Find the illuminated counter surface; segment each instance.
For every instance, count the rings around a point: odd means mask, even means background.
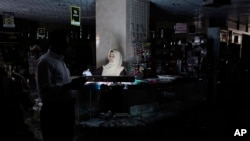
[[[157,75],[159,76],[155,78],[139,79],[135,78],[133,82],[114,82],[100,81],[94,80],[96,81],[87,81],[84,86],[84,87],[89,89],[100,90],[102,85],[111,86],[109,87],[116,86],[124,86],[124,89],[127,89],[129,85],[130,86],[134,86],[147,85],[164,84],[173,82],[180,79],[180,78],[184,78],[182,76],[174,75]]]

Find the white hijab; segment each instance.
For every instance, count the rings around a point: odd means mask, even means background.
[[[111,52],[115,53],[114,54],[114,59],[112,63],[110,62],[107,64],[103,66],[102,76],[120,76],[121,71],[125,68],[122,65],[122,57],[121,53],[117,50],[113,49],[110,49],[108,52],[108,57],[109,57]]]

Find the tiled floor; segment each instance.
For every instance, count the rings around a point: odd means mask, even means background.
[[[184,130],[189,130],[191,129],[197,132],[205,132],[206,128],[205,121],[200,120],[198,121],[197,119],[202,115],[201,111],[197,109],[191,113],[187,113],[189,112],[184,113],[185,110],[189,110],[186,105],[182,112],[180,108],[183,103],[179,102],[174,106],[178,107],[178,113],[175,111],[160,111],[150,116],[133,118],[135,117],[129,117],[115,118],[112,116],[108,118],[102,117],[94,117],[90,120],[78,121],[75,132],[75,141],[81,141],[86,140],[90,141],[99,140],[130,140],[134,139],[145,140],[151,140],[163,138],[172,139],[179,139],[179,136],[175,133],[184,134]],[[39,112],[35,111],[31,117],[26,119],[26,123],[30,126],[31,131],[33,132],[36,139],[42,141],[42,135],[40,130],[39,119]],[[197,123],[193,124],[194,120],[197,120],[197,121]],[[98,125],[97,124],[101,123],[97,121],[105,121]],[[88,123],[92,122],[93,123],[86,125],[87,121]],[[187,135],[185,136],[191,136],[192,134]],[[98,126],[90,126],[92,125],[96,125]]]
[[[208,137],[212,138],[209,133],[211,128],[215,123],[212,123],[212,121],[208,121],[208,118],[204,118],[205,114],[199,109],[190,110],[192,111],[184,111],[181,113],[158,120],[156,120],[153,122],[146,123],[145,125],[132,126],[128,127],[111,126],[93,127],[89,127],[83,126],[78,128],[78,141],[82,141],[87,140],[91,141],[98,140],[111,140],[109,141],[118,140],[126,141],[129,140],[166,140],[173,141],[190,139],[195,140],[193,139],[202,140]],[[214,138],[216,135],[214,133]]]
[[[134,139],[137,140],[151,141],[160,140],[176,141],[193,140],[205,141],[218,140],[245,140],[249,139],[249,135],[245,137],[240,138],[234,137],[234,133],[236,129],[248,129],[250,132],[250,126],[249,105],[247,91],[243,90],[239,91],[231,91],[227,89],[223,90],[223,91],[228,93],[218,93],[218,96],[222,96],[222,98],[218,98],[216,102],[218,104],[214,107],[208,100],[202,101],[177,101],[167,105],[162,109],[165,109],[165,113],[174,113],[157,120],[153,120],[153,122],[145,122],[147,126],[123,127],[109,127],[93,127],[81,126],[77,128],[77,141],[82,141],[109,140],[111,141],[116,140],[120,140],[125,141]],[[157,119],[156,114],[150,119]],[[245,93],[247,95],[238,96]]]
[[[185,105],[183,109],[179,109],[179,112],[174,114],[169,114],[172,116],[164,116],[166,117],[159,120],[154,120],[154,122],[149,122],[144,124],[137,124],[137,126],[123,126],[125,127],[117,126],[107,126],[95,127],[87,126],[79,123],[76,127],[75,141],[92,141],[101,140],[112,141],[117,140],[121,141],[138,140],[150,141],[161,140],[175,141],[192,140],[206,141],[215,140],[225,140],[229,138],[235,139],[233,133],[236,128],[240,128],[244,127],[248,129],[250,124],[248,114],[249,110],[240,110],[236,111],[228,109],[222,108],[218,108],[214,109],[201,104],[199,105],[191,106]],[[42,137],[39,126],[39,122],[38,113],[33,114],[33,119],[27,119],[27,124],[31,126],[30,130],[34,133],[35,138],[39,140],[37,141],[42,141]],[[157,117],[151,117],[155,119]]]

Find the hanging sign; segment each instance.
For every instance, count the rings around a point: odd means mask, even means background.
[[[74,6],[70,6],[71,21],[71,25],[78,26],[80,26],[80,22],[81,18],[80,13],[80,7]]]
[[[187,23],[176,23],[175,26],[175,33],[187,33]]]
[[[3,27],[10,28],[14,28],[15,27],[14,18],[14,12],[3,12]]]
[[[37,39],[41,38],[42,39],[46,38],[45,37],[45,28],[38,28],[37,31]]]

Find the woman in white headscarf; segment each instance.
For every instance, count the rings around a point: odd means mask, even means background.
[[[117,76],[126,75],[126,72],[125,67],[122,66],[122,60],[123,62],[122,55],[119,50],[114,49],[110,49],[108,52],[108,62],[109,60],[108,64],[104,65],[96,70],[94,73],[94,75],[111,76]]]

